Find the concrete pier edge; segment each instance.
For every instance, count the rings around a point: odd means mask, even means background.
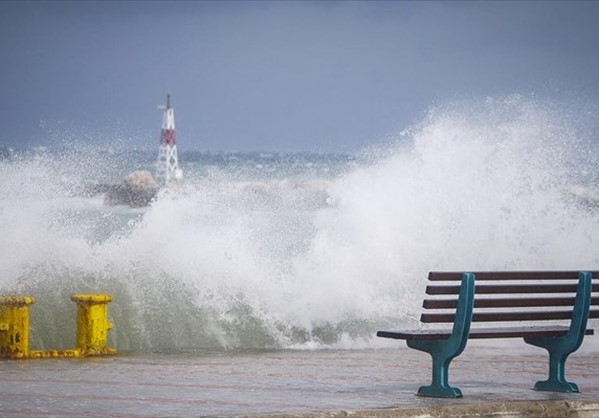
[[[340,418],[345,417],[366,418],[456,418],[460,417],[509,418],[590,418],[599,417],[599,400],[543,400],[539,401],[513,401],[459,405],[454,403],[448,405],[416,408],[385,408],[357,411],[314,412],[310,413],[255,415],[238,415],[234,418]]]

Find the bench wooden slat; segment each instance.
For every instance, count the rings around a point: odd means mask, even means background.
[[[564,326],[536,326],[534,327],[508,327],[486,328],[471,328],[468,338],[475,338],[479,339],[488,338],[509,338],[532,337],[549,337],[566,335],[570,327]],[[407,340],[415,339],[426,340],[431,340],[448,338],[451,334],[451,329],[432,329],[428,330],[388,331],[378,331],[376,336],[380,337]],[[594,335],[594,329],[586,329],[585,335]]]
[[[415,339],[434,340],[441,338],[448,338],[451,334],[451,330],[409,330],[405,331],[377,331],[377,337],[389,338],[407,340]]]
[[[545,307],[568,306],[573,306],[575,298],[571,297],[572,298],[513,298],[491,299],[475,299],[474,304],[474,308],[502,308],[525,307]],[[425,299],[422,306],[426,309],[455,309],[457,305],[457,299]],[[599,303],[599,298],[597,298],[597,302]]]
[[[566,334],[569,329],[567,326],[561,327],[547,326],[549,327],[537,326],[532,327],[512,328],[511,327],[501,328],[489,328],[471,329],[469,336],[471,338],[481,339],[488,338],[508,338],[531,337],[558,337]],[[585,335],[594,335],[594,329],[585,329]]]
[[[577,284],[514,284],[512,285],[477,285],[475,289],[475,294],[508,294],[531,293],[575,293],[577,288]],[[428,285],[425,292],[430,295],[451,295],[459,293],[459,286],[450,286]],[[599,292],[599,282],[591,287],[593,292]]]
[[[565,298],[545,298],[513,298],[491,299],[475,299],[474,304],[474,308],[501,308],[524,307],[532,307],[573,306],[575,297]],[[457,306],[457,299],[425,299],[422,306],[426,309],[455,309]],[[599,297],[591,297],[591,305],[599,305]]]
[[[472,316],[472,322],[479,322],[526,321],[559,320],[567,320],[572,318],[572,310],[568,311],[532,311],[528,312],[524,311],[512,312],[474,312]],[[423,313],[421,316],[421,321],[427,323],[450,323],[454,322],[454,313]]]
[[[500,272],[472,272],[476,277],[476,281],[503,280],[569,280],[567,279],[577,280],[579,276],[579,271],[504,271]],[[428,279],[431,281],[460,281],[463,273],[459,272],[430,272]],[[599,278],[599,271],[590,271],[593,277]]]

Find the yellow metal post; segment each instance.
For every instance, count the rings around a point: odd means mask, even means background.
[[[25,358],[29,356],[29,305],[35,303],[35,298],[26,296],[0,296],[0,358]]]
[[[116,349],[107,347],[108,339],[108,331],[112,328],[112,324],[108,320],[108,315],[107,304],[112,301],[112,296],[105,294],[76,294],[71,296],[71,300],[77,303],[77,348],[84,356],[108,354],[116,354]]]

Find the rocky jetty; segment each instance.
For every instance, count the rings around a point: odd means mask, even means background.
[[[148,206],[156,197],[159,187],[152,174],[148,171],[143,170],[139,170],[131,173],[125,178],[123,184],[117,185],[107,185],[104,191],[104,203],[111,206],[120,205],[127,205],[133,207],[141,207]]]

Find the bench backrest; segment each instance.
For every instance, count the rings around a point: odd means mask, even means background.
[[[572,317],[580,271],[514,271],[512,272],[474,272],[476,284],[475,289],[474,311],[472,317],[472,322],[502,322],[570,320]],[[429,281],[434,282],[426,287],[426,294],[433,296],[424,300],[423,305],[426,311],[421,315],[421,321],[427,323],[449,323],[454,322],[458,296],[463,273],[459,272],[429,272]],[[599,271],[590,271],[593,278],[592,290],[591,305],[589,318],[599,318]]]

